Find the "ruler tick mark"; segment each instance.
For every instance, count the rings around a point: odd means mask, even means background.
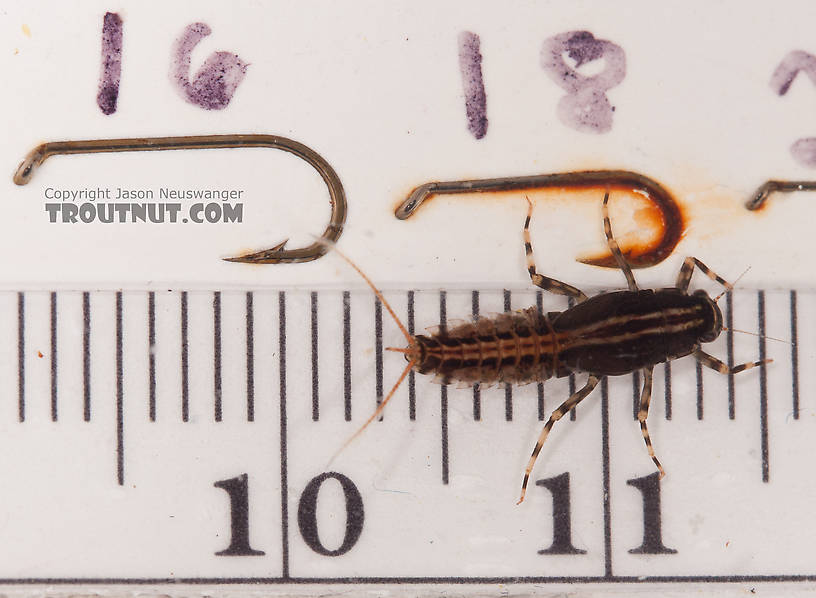
[[[279,368],[280,420],[280,456],[281,490],[282,560],[282,575],[284,579],[289,578],[289,550],[288,527],[288,463],[287,430],[287,411],[286,407],[287,393],[286,360],[286,296],[284,291],[280,291],[278,296],[279,302]]]
[[[156,343],[155,310],[155,292],[148,292],[148,364],[149,370],[148,374],[149,382],[149,410],[148,414],[150,422],[156,422],[156,363],[155,359]]]
[[[351,421],[352,414],[351,397],[351,326],[350,303],[350,291],[344,291],[342,296],[343,298],[343,343],[344,365],[344,399],[345,421]]]
[[[216,290],[213,294],[213,373],[214,395],[214,422],[222,422],[222,379],[221,370],[222,364],[221,341],[221,293]]]
[[[768,425],[767,371],[764,362],[760,367],[759,377],[760,387],[760,422],[761,444],[762,466],[762,481],[765,483],[769,482],[769,448]],[[766,356],[765,321],[765,296],[764,291],[760,290],[757,295],[758,331],[759,336],[758,340],[759,344],[759,360],[763,361]]]
[[[702,364],[700,361],[696,361],[696,386],[697,394],[696,403],[697,419],[702,421],[704,412],[703,409],[703,381]]]
[[[790,318],[792,381],[792,410],[794,419],[799,419],[799,374],[798,367],[799,363],[798,354],[798,333],[797,310],[797,294],[795,290],[790,290]]]
[[[409,418],[410,421],[416,421],[416,402],[415,373],[413,369],[408,373]],[[414,295],[414,291],[408,291],[407,296],[407,326],[409,334],[413,335],[415,331]]]
[[[481,390],[480,386],[477,382],[473,387],[472,391],[473,395],[473,415],[474,421],[481,421]],[[480,305],[480,295],[478,290],[473,290],[471,300],[471,312],[473,321],[475,322],[479,319]]]
[[[318,292],[312,291],[310,295],[311,311],[310,309],[311,339],[311,354],[312,376],[312,421],[319,421],[319,369],[318,351],[319,347],[318,326]]]
[[[181,409],[183,422],[189,422],[189,371],[188,322],[188,298],[187,291],[182,291],[180,299],[181,319],[181,386],[182,402]]]
[[[254,373],[254,299],[253,292],[247,291],[245,299],[246,342],[246,370],[247,422],[254,422],[255,417],[254,394],[255,396]]]
[[[512,421],[513,417],[513,396],[512,385],[508,383],[505,383],[505,421]],[[511,292],[506,289],[503,292],[504,308],[504,312],[508,314],[511,310]]]
[[[90,373],[91,363],[90,345],[91,327],[90,296],[90,292],[83,292],[83,394],[83,413],[84,421],[89,422],[91,418],[91,377]]]
[[[571,373],[568,378],[569,396],[573,396],[576,391],[576,381],[575,374]],[[569,415],[570,421],[575,421],[577,417],[577,405],[571,409]],[[573,307],[577,304],[571,296],[568,299],[568,307]]]
[[[20,422],[25,422],[25,296],[23,292],[17,292],[18,304],[18,385],[18,418]]]
[[[442,384],[440,388],[440,403],[441,435],[442,469],[442,483],[446,485],[449,483],[449,465],[448,410],[448,401],[447,384]],[[447,326],[446,307],[446,291],[440,291],[439,295],[440,329],[445,330]]]
[[[58,364],[57,359],[57,294],[53,290],[50,294],[50,338],[51,366],[51,418],[54,423],[58,420],[57,385],[57,368]]]
[[[726,334],[727,354],[727,364],[729,368],[733,368],[734,364],[733,316],[733,302],[732,291],[726,292],[726,326],[728,329]],[[734,373],[728,373],[728,405],[729,419],[735,419],[735,396]]]
[[[537,382],[537,396],[538,418],[539,422],[545,419],[544,387],[543,382]],[[539,314],[543,315],[543,292],[539,290],[540,291],[536,291],[536,306]]]
[[[672,400],[671,377],[671,361],[664,362],[664,388],[665,410],[665,420],[671,420],[672,416]]]
[[[605,376],[601,381],[601,413],[602,445],[603,511],[604,535],[604,561],[605,577],[610,579],[613,575],[612,560],[611,523],[610,476],[609,424],[609,401],[608,380]]]
[[[383,399],[383,344],[382,334],[383,330],[382,311],[382,304],[379,299],[375,297],[374,302],[374,318],[375,340],[375,387],[376,407],[379,407]],[[380,415],[379,421],[383,421],[383,415]]]
[[[123,389],[123,308],[122,291],[117,291],[116,296],[115,318],[116,320],[116,426],[117,448],[117,477],[119,485],[124,485],[124,416],[123,404],[124,400]]]

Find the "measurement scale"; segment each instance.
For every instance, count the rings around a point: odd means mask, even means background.
[[[382,349],[401,338],[370,293],[353,291],[3,292],[0,296],[4,337],[2,429],[8,458],[0,466],[7,490],[0,498],[4,514],[3,584],[60,583],[541,583],[735,581],[810,581],[816,573],[808,553],[796,549],[811,529],[807,470],[801,457],[812,434],[813,409],[807,400],[813,351],[811,336],[816,298],[812,292],[738,290],[727,298],[727,326],[795,340],[792,345],[735,333],[708,347],[730,361],[771,356],[775,362],[749,376],[716,376],[683,359],[657,369],[650,427],[668,476],[660,483],[642,444],[635,416],[639,384],[631,375],[611,379],[552,434],[524,506],[514,506],[522,468],[541,421],[566,395],[572,382],[566,379],[514,388],[458,389],[436,385],[420,375],[403,386],[383,416],[327,465],[331,456],[366,419],[404,363]],[[431,325],[450,317],[537,304],[535,290],[386,292],[410,326]]]
[[[7,46],[0,68],[16,89],[4,97],[2,253],[6,256],[0,299],[0,585],[8,596],[87,594],[244,595],[258,591],[290,594],[492,592],[607,594],[626,590],[737,593],[768,588],[810,592],[815,582],[813,486],[808,459],[813,441],[816,301],[811,265],[813,160],[812,6],[805,1],[747,11],[737,2],[711,3],[705,13],[636,0],[621,6],[588,2],[499,3],[322,3],[317,11],[277,2],[175,3],[155,7],[125,0],[116,6],[45,2],[7,3],[0,17]],[[310,263],[256,268],[219,261],[289,241],[287,250],[308,249],[328,223],[340,248],[372,277],[412,332],[470,317],[537,306],[543,311],[566,309],[567,301],[531,286],[522,258],[523,186],[513,192],[438,196],[405,222],[393,217],[414,188],[460,191],[516,178],[529,182],[587,170],[633,174],[679,206],[667,264],[635,273],[644,289],[672,285],[684,255],[697,256],[730,281],[749,265],[753,270],[720,302],[728,327],[761,336],[728,331],[705,349],[729,364],[772,357],[773,364],[725,377],[686,358],[656,367],[648,429],[668,477],[658,480],[636,420],[640,376],[611,377],[553,430],[536,464],[524,504],[516,506],[524,467],[546,417],[582,383],[581,375],[521,387],[455,388],[411,373],[378,420],[340,451],[376,408],[406,365],[401,355],[385,351],[405,339],[363,282],[331,253]],[[600,189],[583,194],[529,191],[537,211],[532,233],[540,271],[593,293],[623,286],[622,274],[574,263],[581,249],[601,247]],[[338,175],[334,186],[295,155],[242,148],[50,158],[26,188],[12,184],[14,165],[44,141],[74,151],[78,141],[143,139],[226,141],[244,135],[283,136],[315,151]],[[612,223],[623,247],[655,216],[612,185]],[[115,201],[139,207],[147,219],[111,222]],[[766,209],[750,212],[742,207],[756,189],[776,190]],[[330,204],[343,189],[349,213]],[[714,288],[699,272],[691,288]]]

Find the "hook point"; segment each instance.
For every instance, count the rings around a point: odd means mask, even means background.
[[[279,263],[283,261],[282,256],[275,254],[284,252],[284,247],[288,241],[287,238],[280,243],[268,249],[260,251],[227,258],[223,258],[223,261],[238,263],[262,263],[266,264],[273,263]]]
[[[576,261],[588,265],[606,268],[617,268],[617,263],[614,257],[611,253],[608,253],[592,257],[593,256],[584,256],[576,258]],[[631,264],[637,262],[630,262],[631,252],[623,251],[622,252],[627,261]]]

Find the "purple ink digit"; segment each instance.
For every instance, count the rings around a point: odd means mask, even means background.
[[[235,54],[221,51],[212,53],[196,73],[193,82],[190,81],[191,53],[198,43],[205,37],[211,34],[211,28],[203,23],[195,23],[188,26],[176,41],[173,52],[170,76],[173,83],[186,100],[206,110],[223,110],[229,103],[233,95],[245,76],[248,64],[244,62]]]
[[[797,75],[801,71],[808,75],[814,85],[816,85],[816,57],[803,51],[795,50],[786,55],[777,67],[772,75],[770,83],[771,88],[780,96],[786,94]]]
[[[790,146],[790,151],[794,158],[802,165],[810,167],[816,167],[816,138],[810,137],[812,138],[800,138]]]
[[[102,63],[97,98],[97,105],[104,114],[109,115],[116,112],[121,74],[121,60],[123,37],[123,23],[121,17],[116,13],[108,12],[104,15],[102,33]]]
[[[468,129],[477,140],[484,137],[487,131],[488,121],[486,113],[486,96],[481,65],[482,57],[480,50],[480,37],[475,33],[464,31],[459,34],[458,40],[459,44],[459,64],[463,82]]]
[[[606,96],[605,92],[621,83],[626,75],[626,60],[624,51],[620,46],[607,40],[596,39],[592,33],[587,31],[570,31],[545,39],[541,53],[541,65],[549,77],[557,84],[568,92],[558,103],[558,116],[565,125],[580,131],[598,133],[605,133],[612,129],[614,108]],[[596,75],[586,76],[577,71],[583,65],[602,58],[606,61],[604,69]],[[571,67],[564,59],[565,53],[576,65]]]
[[[816,86],[816,56],[800,50],[796,50],[787,54],[777,67],[771,77],[770,86],[780,96],[785,95],[788,91],[799,72],[804,72],[810,79],[812,83]],[[795,160],[804,166],[816,167],[816,138],[800,138],[790,146],[790,151]]]
[[[570,58],[576,62],[576,68],[580,67],[584,64],[604,57],[604,41],[596,39],[592,33],[587,31],[578,31],[565,34],[562,53],[566,52]]]

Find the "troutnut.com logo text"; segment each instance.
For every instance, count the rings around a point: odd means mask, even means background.
[[[239,223],[243,221],[243,203],[235,200],[242,199],[244,189],[172,188],[168,187],[127,189],[119,187],[110,188],[106,187],[63,189],[49,187],[44,190],[45,210],[51,223],[89,223],[93,222],[112,223]]]

